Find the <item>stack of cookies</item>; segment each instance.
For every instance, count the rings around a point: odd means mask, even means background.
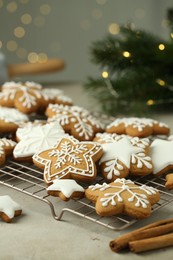
[[[97,117],[93,116],[88,110],[73,104],[73,101],[60,90],[56,89],[43,88],[40,84],[32,82],[19,83],[11,82],[7,82],[2,86],[0,94],[0,131],[2,138],[0,141],[0,164],[5,164],[5,156],[12,154],[14,159],[22,162],[29,161],[43,170],[43,177],[44,181],[47,185],[47,193],[53,196],[57,196],[66,201],[72,198],[79,199],[84,196],[96,204],[96,213],[103,216],[126,214],[139,219],[146,218],[151,214],[152,206],[160,200],[160,196],[159,191],[152,187],[145,185],[140,186],[136,184],[131,180],[131,176],[142,176],[153,174],[156,176],[166,173],[173,168],[173,157],[171,153],[173,146],[173,137],[166,138],[170,132],[169,126],[156,120],[145,118],[117,118],[107,126]],[[102,175],[104,183],[96,183],[96,175]],[[90,185],[85,189],[81,186],[81,182]],[[7,134],[12,137],[12,140],[4,139]],[[42,115],[42,120],[37,119]],[[35,118],[31,122],[30,118]]]

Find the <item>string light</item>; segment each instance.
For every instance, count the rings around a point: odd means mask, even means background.
[[[121,54],[126,58],[127,58],[131,56],[130,52],[126,51],[125,51]]]
[[[23,59],[26,58],[27,54],[27,52],[25,48],[20,47],[16,50],[16,54],[19,58]]]
[[[26,25],[30,24],[32,22],[32,18],[30,14],[26,13],[27,14],[23,14],[21,17],[21,22]]]
[[[147,101],[147,105],[150,106],[155,104],[155,101],[151,99]]]
[[[38,61],[39,63],[43,63],[47,61],[48,59],[47,54],[43,53],[39,53],[38,56]]]
[[[12,52],[15,51],[16,51],[16,50],[18,46],[17,42],[13,40],[11,40],[7,42],[6,46],[8,50]]]
[[[28,54],[28,60],[30,63],[34,63],[38,62],[38,54],[34,52],[32,52]]]
[[[158,47],[160,51],[161,49],[161,51],[165,49],[165,45],[163,44],[159,44]]]
[[[106,79],[107,77],[108,79],[109,75],[107,71],[103,71],[102,73],[102,77]]]
[[[21,38],[24,37],[25,33],[25,29],[22,27],[16,27],[14,30],[14,34],[17,38]]]
[[[161,86],[165,86],[165,84],[166,84],[164,80],[161,79],[157,79],[156,82]]]
[[[172,39],[173,37],[173,33],[172,32],[170,36],[171,36]]]
[[[40,6],[40,13],[44,15],[48,15],[51,11],[51,9],[50,5],[46,4],[44,4]]]
[[[120,32],[120,28],[118,24],[114,23],[112,23],[110,24],[108,29],[111,34],[115,35],[119,33]]]
[[[6,7],[8,12],[13,13],[17,10],[17,6],[18,7],[16,2],[15,1],[11,1],[13,2],[8,3]]]

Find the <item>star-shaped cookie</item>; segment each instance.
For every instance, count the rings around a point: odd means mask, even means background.
[[[84,188],[80,185],[74,180],[70,179],[55,179],[57,180],[53,180],[53,184],[52,184],[47,188],[47,192],[48,194],[53,196],[58,197],[64,201],[67,201],[71,199],[71,198],[78,199],[84,196]]]
[[[164,174],[165,173],[172,169],[173,169],[173,140],[169,140],[155,139],[152,143],[150,149],[150,154],[153,164],[153,174],[158,175]]]
[[[77,180],[84,181],[91,181],[96,178],[97,172],[95,162],[99,160],[103,153],[101,145],[96,143],[87,141],[83,142],[80,142],[71,136],[63,137],[58,141],[57,145],[52,148],[42,152],[38,153],[33,156],[33,161],[35,165],[41,168],[44,168],[44,179],[47,184],[52,183],[54,179],[66,179],[71,178]]]
[[[139,186],[135,184],[131,180],[127,180],[123,178],[117,179],[109,184],[105,183],[101,184],[97,184],[89,186],[89,188],[85,190],[85,196],[90,200],[96,203],[96,211],[99,215],[104,216],[108,216],[122,214],[126,214],[130,216],[135,218],[140,219],[148,217],[151,213],[151,206],[158,202],[160,199],[160,195],[158,191],[154,188],[146,185]]]
[[[124,135],[120,135],[104,133],[98,133],[94,139],[94,141],[100,142],[102,145],[104,153],[99,161],[99,165],[102,173],[107,182],[111,182],[118,178],[126,177],[129,173],[135,175],[146,175],[152,172],[153,169],[152,166],[151,158],[147,155],[149,146],[149,139],[146,138],[140,139],[136,136],[135,138]]]
[[[0,216],[3,221],[7,222],[11,222],[14,217],[21,215],[22,211],[22,210],[19,204],[17,203],[13,200],[12,200],[10,196],[6,195],[2,196],[0,196]]]
[[[58,139],[62,136],[64,136],[65,133],[62,127],[57,123],[50,123],[50,124],[31,126],[30,125],[29,130],[28,132],[28,127],[21,128],[19,131],[20,135],[19,135],[21,139],[20,140],[17,144],[13,152],[13,155],[15,159],[22,160],[28,159],[32,157],[36,151],[43,151],[52,147],[56,144]]]

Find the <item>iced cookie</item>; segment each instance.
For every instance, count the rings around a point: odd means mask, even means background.
[[[55,121],[54,120],[61,124],[65,131],[72,135],[77,139],[81,141],[87,141],[92,140],[97,132],[103,132],[104,128],[103,124],[99,123],[101,122],[93,116],[85,109],[81,107],[77,106],[66,106],[54,104],[50,104],[46,110],[46,114],[50,119],[48,120],[53,121]]]
[[[43,151],[47,149],[51,148],[55,145],[56,145],[57,141],[60,137],[64,136],[65,133],[62,127],[57,123],[51,123],[49,124],[32,126],[30,127],[22,128],[19,130],[17,135],[20,140],[17,144],[13,152],[13,155],[15,159],[20,160],[31,160],[33,155],[37,152],[39,151]]]
[[[16,144],[17,143],[13,141],[5,138],[1,138],[0,141],[0,165],[4,164],[6,157],[6,155],[8,155],[12,154],[14,148]]]
[[[155,139],[152,143],[150,147],[150,154],[153,164],[153,174],[158,175],[160,175],[166,173],[170,170],[173,170],[173,140],[169,140]]]
[[[20,112],[28,114],[33,113],[37,111],[41,105],[41,99],[42,95],[41,93],[42,87],[39,83],[31,82],[28,81],[24,83],[18,82],[19,83],[11,82],[6,82],[2,87],[2,91],[0,94],[0,105],[8,107],[13,107],[17,108]]]
[[[6,133],[15,132],[20,124],[29,120],[29,118],[24,114],[17,110],[18,109],[4,107],[0,107],[0,133]]]
[[[77,184],[78,183],[74,180],[68,179],[63,179],[65,180],[60,179],[60,180],[57,179],[52,182],[54,183],[50,185],[47,189],[47,193],[52,196],[58,197],[64,201],[67,201],[73,198],[74,199],[78,199],[83,197],[84,195],[85,190],[84,189],[81,185]]]
[[[160,122],[156,120],[145,118],[132,117],[128,118],[121,118],[117,119],[107,126],[106,131],[106,132],[110,133],[125,134],[132,136],[142,137],[146,137],[152,135],[168,135],[170,131],[170,130],[169,126],[164,123]]]
[[[101,145],[96,143],[87,141],[83,142],[80,142],[71,136],[67,136],[59,139],[57,145],[52,148],[42,152],[34,154],[33,159],[34,164],[40,168],[44,169],[44,178],[45,182],[49,185],[56,179],[68,179],[70,178],[81,181],[90,181],[94,180],[97,174],[97,169],[95,163],[99,160],[103,153]]]
[[[65,95],[63,91],[57,88],[44,88],[42,92],[43,96],[43,103],[45,102],[44,106],[46,106],[50,103],[52,104],[56,104],[69,105],[69,106],[73,105],[73,102],[71,98]]]
[[[146,185],[139,186],[135,184],[131,180],[127,180],[123,178],[121,179],[117,179],[109,184],[104,183],[102,184],[97,184],[89,186],[89,188],[85,190],[85,194],[86,198],[87,198],[95,203],[96,211],[98,215],[105,216],[109,216],[123,214],[128,215],[134,218],[138,219],[142,219],[150,216],[152,210],[152,206],[160,200],[160,195],[158,191],[154,188]]]
[[[144,138],[132,137],[124,135],[111,134],[105,133],[98,133],[94,139],[94,141],[101,143],[104,153],[99,162],[99,166],[102,173],[104,177],[107,182],[111,182],[118,178],[125,178],[128,174],[139,175],[146,175],[152,173],[153,169],[151,158],[148,154],[150,142],[148,138]]]
[[[12,221],[14,217],[21,215],[22,211],[22,210],[19,204],[17,203],[13,200],[12,200],[10,196],[6,195],[2,196],[0,196],[0,216],[3,221],[8,222],[8,223]]]

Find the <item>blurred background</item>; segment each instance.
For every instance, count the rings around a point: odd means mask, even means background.
[[[66,68],[62,71],[56,73],[27,77],[27,79],[37,81],[46,84],[50,83],[57,84],[61,83],[65,85],[73,84],[73,88],[68,86],[64,87],[66,92],[76,98],[75,91],[79,91],[77,95],[84,95],[81,86],[88,76],[96,76],[100,73],[99,68],[91,62],[90,47],[92,42],[103,38],[106,34],[115,35],[118,33],[119,24],[131,23],[136,28],[142,28],[154,34],[159,35],[166,39],[168,38],[168,31],[166,15],[167,9],[173,5],[171,0],[103,0],[75,0],[71,1],[65,0],[62,1],[58,0],[13,0],[0,0],[0,49],[5,55],[8,64],[15,63],[23,63],[27,62],[31,63],[44,62],[50,58],[60,58],[64,60],[66,64]],[[86,97],[77,102],[88,105],[88,101]]]

